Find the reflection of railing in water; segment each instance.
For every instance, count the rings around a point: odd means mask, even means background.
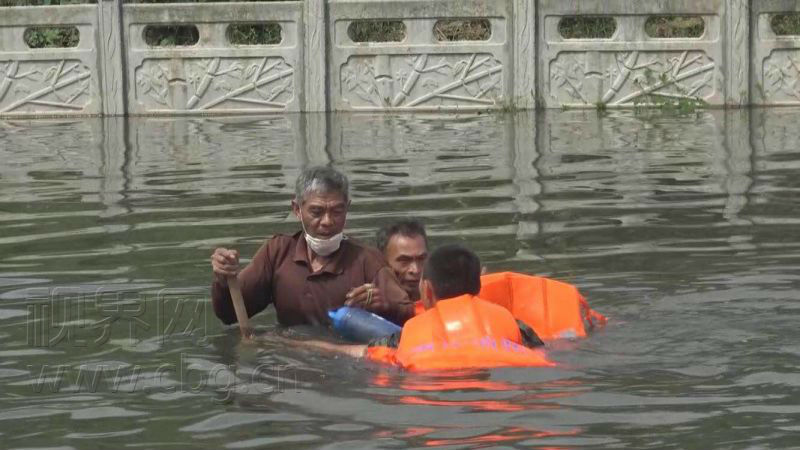
[[[557,111],[495,115],[404,115],[310,114],[266,117],[158,118],[0,122],[0,139],[11,149],[26,149],[7,155],[3,183],[34,184],[50,170],[84,174],[78,181],[62,182],[72,190],[79,189],[112,235],[140,233],[155,226],[159,216],[170,217],[163,229],[180,226],[171,216],[181,211],[185,219],[217,229],[228,240],[224,227],[241,226],[242,242],[256,243],[273,232],[293,232],[295,225],[288,208],[295,179],[302,167],[312,164],[334,164],[353,178],[354,201],[347,228],[350,235],[371,242],[376,228],[406,214],[422,217],[436,242],[458,239],[476,249],[490,266],[501,260],[504,268],[522,270],[540,266],[558,278],[568,278],[601,255],[613,254],[652,258],[663,252],[688,252],[699,226],[713,239],[694,244],[707,249],[753,249],[750,225],[781,223],[781,214],[762,205],[773,190],[785,189],[787,171],[796,169],[788,158],[800,139],[794,125],[797,112],[791,109],[707,111],[678,118],[629,112]],[[42,202],[41,192],[30,190],[15,193],[5,201]],[[595,233],[614,236],[605,247],[592,239]],[[209,245],[184,235],[187,247]],[[37,172],[27,172],[24,161],[37,161]],[[113,249],[123,252],[124,239]],[[653,240],[640,239],[652,232]]]
[[[752,221],[752,192],[763,192],[770,180],[754,178],[753,171],[782,168],[770,155],[775,151],[786,152],[800,140],[793,128],[793,111],[755,109],[706,112],[662,122],[663,117],[624,112],[600,114],[589,111],[553,111],[507,115],[405,115],[315,114],[259,117],[222,117],[214,119],[114,118],[76,122],[71,125],[81,131],[58,137],[58,143],[24,139],[26,127],[53,127],[53,122],[5,122],[0,132],[9,147],[27,148],[30,155],[54,154],[59,169],[69,170],[73,160],[87,177],[81,179],[81,192],[97,192],[104,208],[97,213],[112,227],[121,226],[117,217],[173,207],[174,196],[188,194],[209,199],[209,206],[195,205],[186,217],[205,217],[219,207],[217,196],[235,192],[234,203],[244,200],[283,232],[292,230],[288,207],[295,178],[303,166],[331,163],[352,175],[355,200],[348,225],[351,235],[370,239],[376,227],[395,218],[384,203],[390,198],[397,213],[419,215],[428,223],[433,237],[459,237],[482,252],[489,263],[495,259],[524,263],[546,259],[553,270],[563,257],[573,261],[585,234],[604,229],[643,229],[677,220],[691,224],[687,211],[698,209],[714,216],[711,221],[738,230],[729,242],[738,248],[748,247],[749,238],[741,234]],[[594,250],[624,254],[653,251],[652,243],[628,242],[624,233],[605,250],[596,246]],[[514,236],[515,248],[496,248],[490,236]],[[4,172],[4,180],[27,179],[26,172],[15,169]],[[216,224],[242,223],[233,217],[215,219]],[[97,148],[97,155],[75,153],[81,148]],[[263,219],[254,217],[246,220],[254,226]],[[220,179],[224,177],[224,192],[220,192]]]
[[[750,3],[743,0],[652,2],[637,0],[424,0],[322,0],[185,4],[123,4],[123,0],[101,0],[95,5],[2,8],[0,23],[0,116],[161,114],[278,113],[305,111],[363,111],[472,110],[545,107],[624,107],[672,102],[718,106],[755,104],[800,105],[800,38],[775,34],[769,18],[796,9],[796,2],[766,0]],[[76,48],[30,49],[24,39],[25,30],[42,25],[75,27],[80,37]],[[700,36],[657,38],[646,33],[646,21],[663,16],[685,16],[703,21]],[[145,41],[147,27],[186,24],[197,29],[198,43],[189,46],[161,47]],[[453,18],[482,21],[488,33],[479,40],[439,40],[435,31],[436,22]],[[403,27],[398,42],[356,42],[348,32],[353,24],[389,20]],[[610,36],[586,39],[565,36],[559,25],[566,19],[577,20],[597,17],[608,19],[614,24]],[[241,45],[231,42],[230,27],[262,23],[280,28],[280,38],[267,45]]]
[[[660,252],[691,252],[692,228],[713,222],[719,238],[695,244],[708,249],[717,248],[752,249],[751,238],[741,226],[751,224],[752,206],[749,199],[753,185],[753,161],[762,157],[764,147],[750,136],[756,126],[760,133],[775,136],[771,129],[782,128],[779,110],[737,110],[715,111],[664,121],[663,116],[633,113],[599,114],[589,111],[547,112],[539,133],[539,159],[536,164],[543,192],[537,197],[541,206],[536,218],[543,224],[536,240],[550,247],[548,268],[569,275],[575,268],[562,266],[558,261],[563,260],[575,265],[576,253],[589,260],[601,254],[613,254],[655,260]],[[581,251],[581,242],[588,234],[604,229],[618,228],[616,239],[605,247],[595,245],[592,252]],[[644,241],[627,237],[653,229],[657,241]],[[785,140],[774,146],[786,151],[793,146]],[[670,235],[661,235],[656,232],[661,224],[670,230]],[[700,211],[712,217],[707,219],[692,218]],[[683,240],[679,235],[681,227],[686,230]],[[622,210],[613,206],[618,204],[629,205]],[[770,116],[770,121],[761,122],[765,114]],[[730,237],[725,230],[735,230]]]

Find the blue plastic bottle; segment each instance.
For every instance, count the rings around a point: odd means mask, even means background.
[[[393,334],[397,332],[401,331],[401,327],[377,315],[360,308],[344,306],[327,312],[332,321],[333,328],[346,339],[361,343],[365,343],[373,339]]]

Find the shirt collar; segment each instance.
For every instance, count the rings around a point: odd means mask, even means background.
[[[320,271],[335,274],[342,274],[344,270],[344,258],[348,245],[348,239],[343,239],[339,249],[331,255],[331,258]],[[311,265],[308,256],[308,247],[302,230],[296,233],[293,237],[296,241],[293,261],[297,263],[305,263],[310,270]]]

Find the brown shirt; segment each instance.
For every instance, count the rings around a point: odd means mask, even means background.
[[[378,250],[363,245],[351,239],[343,240],[340,247],[321,270],[312,273],[305,240],[302,231],[290,236],[277,234],[260,247],[250,263],[238,275],[248,316],[252,316],[263,310],[270,304],[274,304],[278,320],[282,325],[319,324],[328,323],[327,311],[343,305],[347,293],[353,288],[369,282],[375,284],[381,295],[381,301],[372,303],[368,309],[401,325],[413,315],[413,305]],[[228,289],[215,281],[212,285],[212,301],[215,313],[225,324],[237,322]]]

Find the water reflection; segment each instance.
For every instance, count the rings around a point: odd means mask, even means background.
[[[794,374],[800,352],[792,339],[800,311],[797,307],[800,209],[797,204],[800,137],[797,109],[703,111],[684,116],[637,112],[554,111],[488,115],[295,115],[258,117],[0,121],[0,387],[0,438],[5,448],[63,445],[79,448],[136,444],[145,448],[382,447],[443,446],[468,448],[494,445],[575,448],[650,447],[787,448],[798,428],[795,406],[800,398]],[[558,343],[549,349],[558,369],[510,369],[433,375],[413,374],[328,355],[286,349],[275,340],[256,347],[240,346],[236,331],[222,328],[208,307],[208,254],[217,245],[235,246],[250,256],[267,235],[297,229],[288,207],[296,174],[308,164],[332,164],[351,175],[354,201],[347,228],[355,238],[370,240],[376,227],[412,212],[427,222],[433,243],[460,241],[475,249],[490,268],[539,273],[577,283],[596,308],[612,317],[611,326],[583,341]],[[269,310],[255,322],[266,336],[280,333]]]

